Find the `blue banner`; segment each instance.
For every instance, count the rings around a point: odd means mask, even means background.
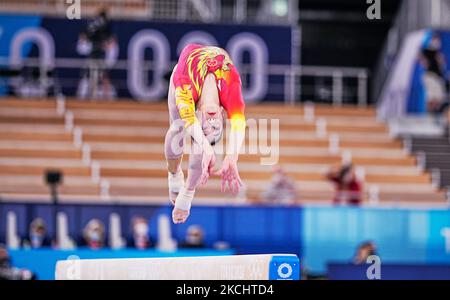
[[[201,226],[205,231],[205,243],[207,247],[213,247],[216,241],[225,241],[240,254],[290,253],[299,255],[301,251],[301,221],[302,217],[301,208],[277,207],[256,207],[252,206],[238,207],[206,206],[198,206],[193,209],[187,223],[176,225],[172,224],[172,235],[178,241],[184,241],[188,227],[195,224]],[[108,234],[109,216],[113,213],[119,214],[121,221],[121,231],[126,240],[132,239],[132,221],[134,217],[142,217],[149,220],[149,233],[151,241],[156,241],[158,236],[157,227],[158,217],[162,214],[171,216],[172,206],[114,205],[90,205],[62,204],[58,206],[57,211],[65,213],[68,219],[68,228],[70,236],[79,244],[83,244],[82,232],[87,223],[94,218],[99,219],[105,226],[105,233]],[[4,242],[6,237],[6,216],[9,211],[15,212],[17,216],[18,235],[23,239],[27,238],[30,223],[37,217],[44,219],[47,225],[48,236],[54,236],[55,211],[52,205],[46,204],[0,203],[0,242]]]
[[[118,53],[116,59],[125,61],[125,65],[113,65],[109,73],[112,84],[115,88],[119,97],[131,97],[143,101],[153,101],[165,98],[167,91],[167,81],[166,77],[182,48],[191,42],[216,45],[227,49],[241,73],[243,78],[243,93],[247,103],[267,99],[273,100],[282,99],[283,90],[281,84],[284,79],[283,74],[269,75],[269,65],[288,65],[292,63],[292,57],[297,55],[292,48],[292,28],[284,26],[216,25],[206,24],[188,24],[122,20],[114,20],[111,24],[111,31],[117,39]],[[0,56],[9,58],[10,62],[16,62],[28,57],[38,57],[51,64],[58,58],[74,59],[84,57],[77,50],[78,35],[86,28],[87,20],[71,20],[60,18],[0,15],[0,26],[4,37],[1,41]],[[58,64],[56,60],[57,75],[63,88],[63,92],[68,95],[75,95],[78,87],[78,83],[85,67],[82,63],[76,67]],[[18,54],[9,50],[14,49],[28,49]],[[150,71],[143,67],[150,64]],[[30,41],[34,47],[29,48]]]
[[[358,246],[367,241],[372,241],[376,246],[376,252],[379,256],[382,264],[450,264],[450,248],[445,249],[450,239],[450,223],[450,210],[431,209],[427,210],[417,209],[381,208],[365,208],[305,207],[303,211],[302,226],[303,224],[302,239],[303,251],[300,256],[304,259],[304,266],[314,272],[325,273],[327,264],[331,261],[345,263],[351,263],[356,252]]]
[[[382,264],[407,264],[422,265],[450,264],[450,209],[413,209],[322,207],[229,206],[195,206],[186,224],[172,225],[172,236],[179,241],[184,241],[188,226],[195,224],[205,229],[205,245],[212,248],[216,241],[226,241],[239,254],[284,253],[296,254],[302,260],[302,267],[314,273],[325,273],[329,262],[351,263],[357,248],[362,242],[373,241]],[[84,227],[91,219],[96,218],[107,226],[110,214],[115,213],[120,216],[122,236],[130,240],[132,233],[132,218],[139,216],[149,219],[149,232],[151,240],[157,240],[157,219],[162,214],[170,216],[172,207],[168,206],[126,205],[102,205],[60,204],[57,210],[67,214],[69,235],[79,242]],[[6,216],[9,211],[16,212],[18,234],[22,239],[27,237],[29,225],[34,218],[40,217],[44,219],[47,225],[49,235],[54,235],[54,210],[50,204],[22,203],[4,203],[0,204],[0,242],[4,242],[6,234]],[[289,274],[289,267],[282,267],[281,274]],[[105,226],[106,234],[109,227]]]

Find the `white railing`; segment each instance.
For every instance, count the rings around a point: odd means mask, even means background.
[[[300,99],[303,101],[326,99],[324,101],[338,106],[347,103],[357,104],[363,107],[368,105],[368,87],[369,71],[364,68],[334,67],[326,66],[290,66],[287,68],[284,66],[273,65],[269,67],[269,74],[273,75],[283,73],[285,78],[284,83],[284,92],[285,100],[289,103],[295,103]],[[318,78],[331,80],[331,84],[316,83]],[[347,85],[343,82],[348,79],[354,79],[353,86]],[[302,81],[308,77],[313,79],[314,83],[307,83]],[[321,96],[320,88],[326,91],[329,96]],[[354,97],[354,101],[350,100]]]
[[[297,24],[299,15],[298,0],[281,0],[275,1],[261,0],[140,0],[80,0],[81,18],[93,17],[98,11],[100,7],[107,7],[112,18],[124,18],[162,20],[182,22],[232,23],[273,24],[283,24],[288,25]],[[23,2],[14,0],[1,1],[0,6],[0,12],[17,13],[22,13],[26,12],[38,14],[65,17],[67,10],[71,4],[64,0],[39,0]]]
[[[368,105],[368,87],[369,71],[364,68],[358,68],[322,66],[282,65],[271,64],[266,67],[269,85],[268,89],[272,95],[279,96],[276,98],[283,98],[287,104],[294,104],[298,102],[324,102],[338,106],[344,104],[356,104],[363,107]],[[54,63],[55,69],[79,69],[87,66],[85,59],[65,58],[55,58]],[[61,86],[57,88],[76,88],[80,78],[56,78],[54,81]],[[20,66],[10,66],[18,68],[29,66],[43,68],[41,60],[34,58],[28,58],[21,62]],[[248,65],[241,65],[240,70],[244,88],[248,84],[247,79],[248,75],[252,76],[252,68]],[[127,82],[126,78],[111,78],[112,83],[119,89],[127,89]],[[111,68],[119,70],[127,70],[129,66],[127,60],[120,60]],[[148,72],[152,71],[155,67],[156,63],[145,61],[142,63],[143,71]],[[9,65],[9,58],[0,58],[0,64]],[[171,67],[177,62],[172,62],[167,68],[168,73]]]
[[[327,123],[325,118],[318,118],[316,121],[316,137],[320,139],[322,139],[326,137],[327,135]]]
[[[439,189],[441,185],[441,173],[440,169],[436,168],[432,168],[434,169],[431,169],[431,177],[432,185],[435,189]]]
[[[338,134],[334,133],[329,136],[329,150],[330,154],[338,154],[340,150],[340,138]]]
[[[198,21],[212,23],[216,23],[225,22],[229,23],[276,24],[283,24],[290,25],[298,23],[298,0],[281,0],[277,1],[259,0],[254,0],[250,1],[246,0],[149,0],[149,14],[152,19],[160,19],[186,22],[187,21]]]
[[[110,183],[108,180],[101,177],[101,166],[99,162],[92,159],[92,155],[91,146],[83,140],[83,129],[79,126],[75,126],[74,117],[74,113],[69,110],[65,110],[66,106],[65,99],[61,94],[56,97],[56,110],[59,115],[64,115],[65,130],[73,135],[72,142],[75,147],[80,150],[82,155],[81,160],[83,165],[90,167],[90,173],[91,181],[95,184],[99,186],[100,190],[100,197],[105,200],[110,200]]]

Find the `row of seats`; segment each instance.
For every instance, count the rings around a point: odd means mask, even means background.
[[[143,202],[151,201],[165,203],[167,199],[167,184],[163,144],[168,125],[167,105],[162,102],[145,104],[128,101],[108,102],[81,102],[71,98],[66,101],[66,114],[58,114],[55,100],[33,100],[1,99],[0,105],[0,195],[6,198],[29,199],[30,195],[41,200],[48,198],[48,190],[43,179],[44,172],[49,169],[58,169],[64,173],[64,183],[60,188],[62,201],[98,200],[104,189],[101,182],[92,180],[94,160],[100,166],[100,177],[109,183],[109,200]],[[329,168],[340,164],[344,156],[350,154],[353,162],[362,171],[367,194],[376,185],[382,203],[445,203],[444,192],[436,189],[431,183],[430,175],[421,171],[417,166],[415,157],[406,154],[400,141],[392,139],[386,125],[376,121],[375,110],[353,107],[335,107],[318,105],[314,107],[314,120],[303,117],[306,109],[302,106],[288,107],[277,104],[248,105],[247,113],[249,127],[256,125],[262,128],[267,123],[271,129],[271,119],[279,120],[279,163],[296,182],[302,202],[329,202],[333,195],[333,186],[326,179],[325,175]],[[246,185],[246,196],[238,195],[238,199],[256,202],[270,180],[273,166],[261,164],[262,159],[270,157],[270,151],[262,154],[241,154],[239,165],[241,176]],[[220,193],[220,178],[212,178],[206,187],[198,189],[198,202],[228,203],[236,200],[229,194]],[[86,160],[86,148],[76,144],[73,129],[68,130],[66,122],[67,112],[73,115],[74,128],[81,128],[82,142],[89,146],[90,160]],[[339,148],[332,150],[330,146],[330,136],[338,137]],[[268,139],[267,146],[276,144],[277,137]],[[249,132],[246,141],[256,141]],[[261,150],[271,150],[255,144]],[[318,130],[326,122],[325,129]],[[182,167],[186,168],[186,158]]]

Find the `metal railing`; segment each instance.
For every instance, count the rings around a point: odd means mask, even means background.
[[[97,13],[100,7],[108,7],[111,17],[116,18],[133,18],[163,20],[186,22],[227,23],[277,24],[292,25],[298,23],[298,0],[79,0],[82,18],[90,17]],[[65,17],[67,10],[72,3],[68,3],[64,0],[36,0],[30,3],[13,0],[1,0],[0,5],[0,12],[17,13],[22,13],[26,12]]]
[[[321,66],[292,66],[284,71],[285,79],[284,83],[285,93],[285,100],[289,103],[294,104],[298,100],[329,103],[338,106],[345,104],[356,104],[362,107],[367,106],[368,94],[368,79],[370,74],[368,70],[364,68],[332,67]]]
[[[271,96],[275,99],[282,99],[288,104],[294,104],[298,102],[321,102],[335,105],[350,104],[356,104],[360,106],[367,106],[367,101],[369,70],[362,68],[332,67],[291,65],[280,65],[270,64],[267,68],[267,75],[269,84],[268,89],[269,97]],[[46,89],[57,95],[61,89],[72,89],[77,87],[82,73],[82,67],[87,68],[86,59],[72,58],[54,58],[52,73],[54,77],[49,80],[47,76],[49,67],[38,58],[26,58],[18,65],[10,65],[9,58],[0,58],[0,65],[8,65],[12,68],[34,67],[40,70],[37,82],[41,82],[42,89]],[[239,67],[244,89],[250,84],[249,77],[253,75],[251,65],[243,65]],[[119,78],[110,77],[110,80],[117,90],[128,90],[126,75]],[[110,69],[128,72],[129,65],[127,60],[120,60]],[[150,61],[143,61],[142,66],[143,72],[150,72],[155,68],[155,64]],[[78,69],[80,77],[63,77],[64,69],[69,70]],[[16,92],[24,85],[15,86],[13,81],[10,85]],[[167,73],[172,69],[168,65]],[[172,62],[172,67],[176,62]]]

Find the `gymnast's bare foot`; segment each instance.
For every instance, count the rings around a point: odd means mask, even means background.
[[[176,198],[175,202],[175,206],[172,212],[172,218],[174,223],[177,224],[184,223],[187,219],[188,218],[190,213],[191,205],[195,192],[195,190],[189,190],[184,187],[182,187],[179,192]]]
[[[189,216],[190,212],[190,210],[182,210],[178,208],[175,207],[172,212],[172,217],[174,224],[178,224],[183,223],[186,221]]]

